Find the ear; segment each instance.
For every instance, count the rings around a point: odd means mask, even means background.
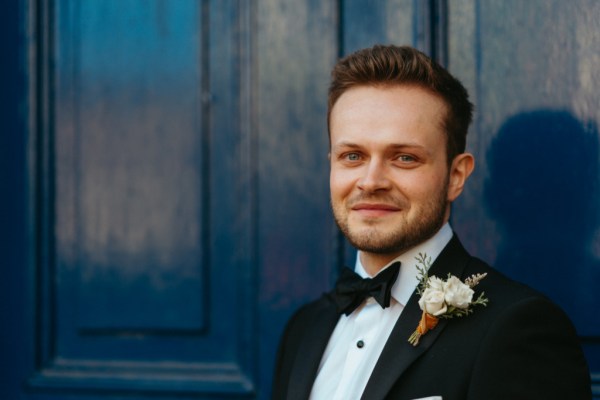
[[[474,168],[475,164],[473,155],[469,153],[462,153],[455,157],[450,167],[448,187],[448,201],[453,202],[462,193],[464,185]]]

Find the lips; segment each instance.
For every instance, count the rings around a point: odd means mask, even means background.
[[[398,207],[393,205],[376,203],[375,204],[367,203],[360,203],[350,207],[354,210],[375,210],[394,211],[398,211],[401,209]]]
[[[352,206],[350,210],[357,212],[361,215],[368,217],[377,217],[389,215],[393,213],[401,211],[400,207],[393,205],[381,203],[359,203]]]

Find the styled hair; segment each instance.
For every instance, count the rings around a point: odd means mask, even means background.
[[[468,93],[464,86],[443,67],[420,51],[408,46],[376,45],[371,48],[359,50],[339,60],[332,70],[332,79],[329,89],[327,122],[330,129],[330,119],[332,108],[343,93],[349,89],[360,86],[416,86],[426,90],[442,99],[447,107],[447,114],[442,123],[447,135],[447,151],[448,165],[452,162],[455,156],[465,151],[467,131],[472,119],[473,106],[468,97]]]

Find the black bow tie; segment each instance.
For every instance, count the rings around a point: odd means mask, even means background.
[[[349,316],[366,298],[373,297],[380,305],[383,308],[389,307],[391,299],[391,289],[398,276],[400,266],[400,262],[396,262],[372,278],[362,278],[349,268],[344,268],[338,280],[333,294],[333,298],[337,306],[338,312]]]

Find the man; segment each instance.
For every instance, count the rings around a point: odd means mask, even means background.
[[[467,131],[473,110],[463,85],[425,55],[409,47],[377,46],[356,52],[338,62],[333,71],[329,94],[330,174],[331,202],[336,222],[349,241],[359,250],[355,272],[344,271],[336,289],[300,309],[288,323],[279,348],[273,388],[273,399],[434,399],[591,399],[589,373],[574,329],[566,316],[543,295],[510,280],[467,253],[448,224],[451,204],[460,194],[475,165],[473,155],[464,152]],[[449,281],[470,283],[470,287],[460,283],[465,304],[454,306]],[[443,295],[439,303],[417,284],[425,273],[431,278],[429,290]],[[465,313],[461,318],[446,318],[456,311]]]

